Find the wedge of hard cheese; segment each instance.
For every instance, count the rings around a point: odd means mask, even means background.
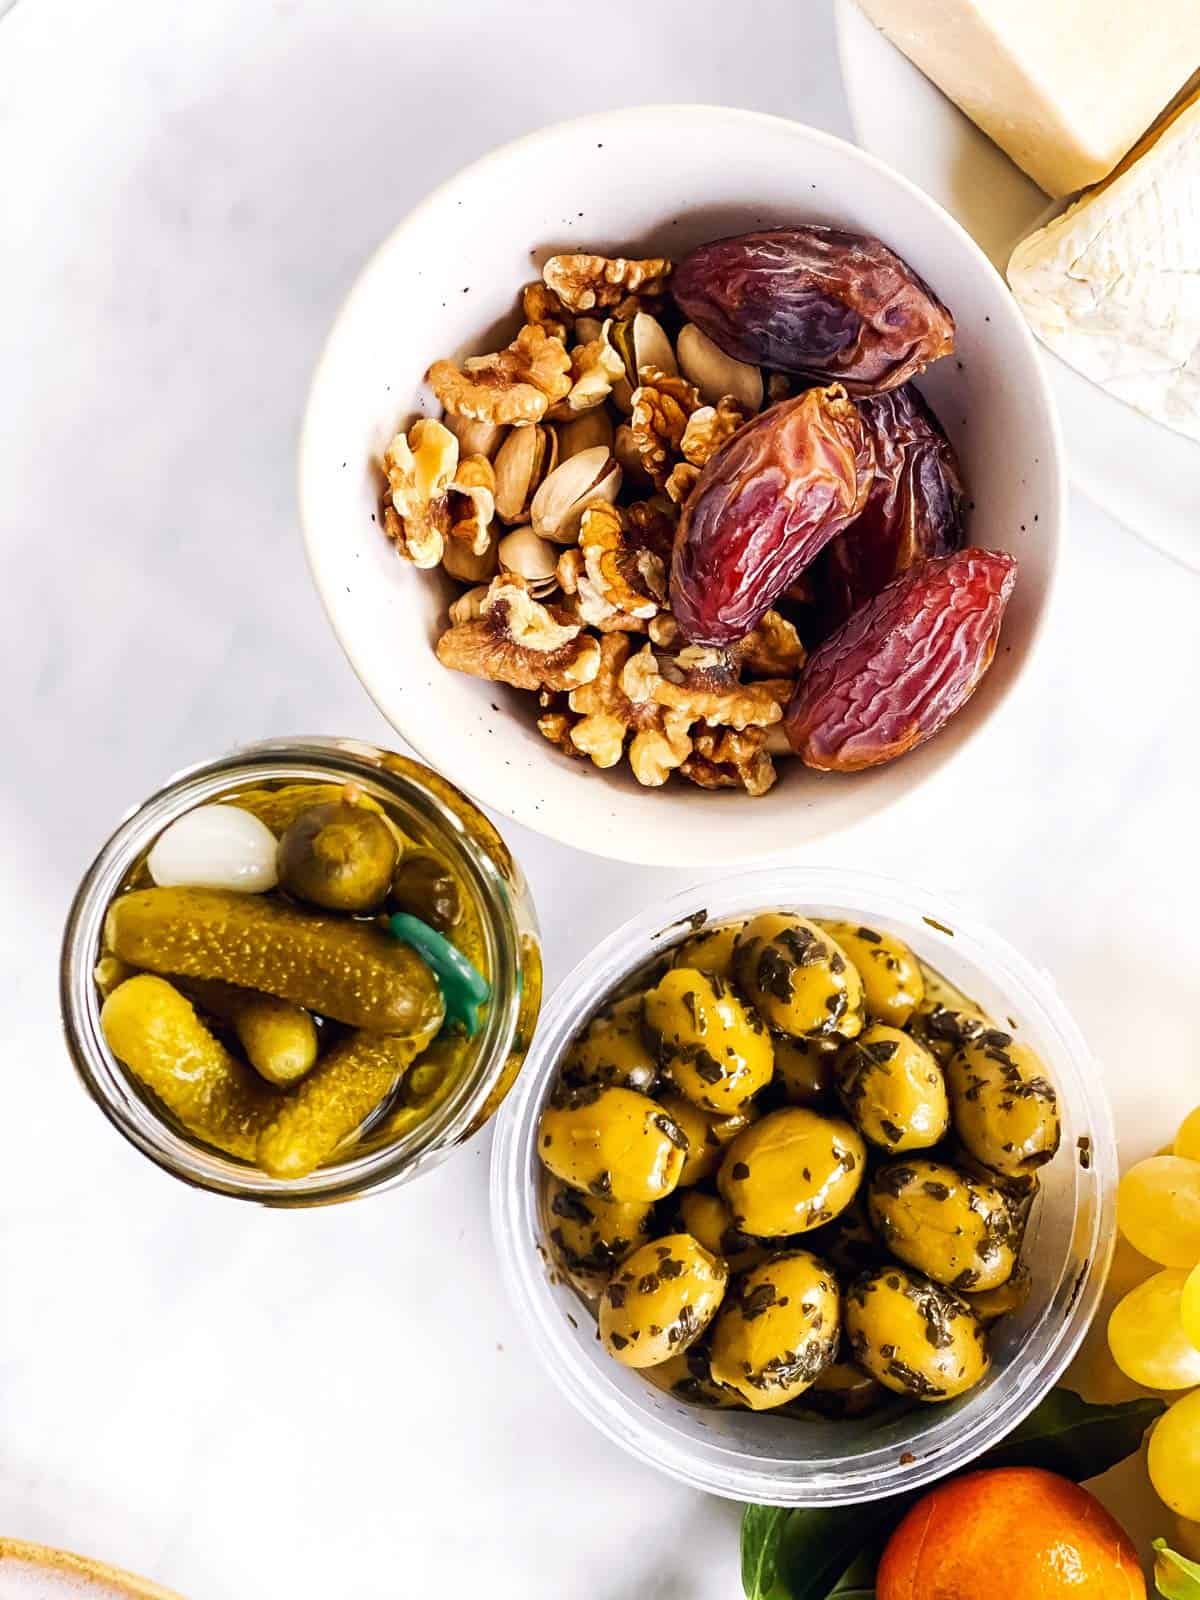
[[[1132,0],[858,0],[864,12],[929,78],[1050,195],[1060,198],[1103,179],[1163,111],[1200,65],[1200,0],[1155,0],[1147,6]]]
[[[1007,267],[1010,286],[1033,330],[1051,350],[1102,388],[1178,432],[1200,440],[1200,94],[1133,151],[1108,180],[1017,246]]]

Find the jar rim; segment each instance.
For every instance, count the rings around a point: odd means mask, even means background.
[[[940,897],[877,874],[836,868],[790,866],[739,873],[693,886],[649,908],[615,929],[568,974],[547,1003],[520,1079],[498,1117],[490,1172],[493,1233],[507,1287],[538,1353],[563,1393],[606,1436],[644,1462],[692,1487],[739,1501],[788,1506],[848,1504],[922,1488],[972,1460],[1020,1422],[1064,1372],[1096,1311],[1114,1246],[1117,1154],[1112,1115],[1103,1083],[1083,1036],[1049,980],[997,934]],[[1075,1163],[1075,1209],[1068,1246],[1045,1305],[1023,1338],[1022,1357],[989,1379],[986,1404],[971,1404],[971,1393],[931,1413],[911,1451],[892,1439],[834,1464],[750,1452],[722,1440],[712,1420],[742,1413],[703,1413],[702,1436],[693,1437],[666,1408],[683,1404],[643,1384],[631,1388],[630,1375],[581,1334],[567,1307],[570,1291],[550,1269],[539,1219],[536,1133],[540,1111],[564,1051],[578,1030],[621,983],[703,924],[790,906],[809,915],[850,915],[899,929],[924,929],[917,954],[930,965],[970,966],[1006,995],[1040,1043],[1051,1042],[1056,1086],[1090,1139],[1089,1160]]]
[[[514,902],[514,887],[497,859],[466,824],[469,818],[484,839],[495,831],[473,802],[454,789],[461,815],[420,779],[423,773],[444,784],[430,768],[362,741],[300,736],[257,742],[179,771],[120,820],[85,872],[67,917],[60,956],[60,1007],[68,1053],[85,1088],[120,1133],[157,1165],[187,1183],[219,1194],[276,1206],[305,1206],[347,1199],[413,1178],[474,1131],[517,1039],[523,976],[521,907]],[[185,812],[240,788],[282,781],[356,783],[369,794],[415,816],[462,877],[477,902],[493,990],[469,1068],[431,1112],[391,1142],[321,1167],[302,1178],[279,1179],[188,1138],[151,1105],[109,1049],[100,1025],[101,996],[93,977],[106,910],[130,869],[164,827]]]

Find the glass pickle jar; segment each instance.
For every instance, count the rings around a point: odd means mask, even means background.
[[[124,819],[86,872],[68,916],[61,955],[60,998],[67,1045],[85,1087],[120,1133],[165,1170],[197,1187],[270,1205],[309,1205],[348,1199],[410,1179],[434,1165],[487,1121],[511,1087],[529,1045],[541,1000],[542,970],[536,918],[524,876],[492,822],[456,788],[423,764],[358,741],[296,737],[255,744],[179,774]],[[171,822],[199,806],[293,784],[352,785],[381,807],[404,834],[441,855],[458,881],[477,946],[473,956],[492,988],[477,1034],[460,1050],[445,1053],[452,1064],[441,1073],[421,1069],[420,1057],[391,1096],[326,1163],[302,1177],[279,1178],[211,1147],[181,1126],[113,1055],[101,1026],[102,990],[96,976],[107,908],[121,891],[150,883],[143,864],[152,844]]]

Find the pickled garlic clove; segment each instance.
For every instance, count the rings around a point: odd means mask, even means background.
[[[151,849],[147,864],[154,883],[160,887],[194,887],[231,890],[246,893],[262,893],[275,887],[277,880],[275,835],[258,817],[234,805],[216,803],[198,808],[179,817],[164,830]]]

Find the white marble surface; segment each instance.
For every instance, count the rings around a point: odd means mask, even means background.
[[[0,1253],[0,1532],[78,1549],[154,1576],[198,1600],[487,1593],[494,1600],[726,1600],[738,1592],[735,1508],[673,1487],[588,1431],[524,1350],[489,1247],[486,1136],[425,1182],[374,1201],[302,1216],[262,1213],[192,1193],[155,1171],[114,1135],[76,1086],[58,1035],[55,988],[58,929],[79,872],[117,815],[180,765],[264,734],[310,731],[388,737],[327,633],[303,565],[293,501],[293,447],[308,372],[337,301],[367,250],[430,184],[501,139],[575,111],[652,99],[703,99],[773,109],[846,133],[826,4],[609,1],[599,12],[561,4],[383,0],[210,0],[204,5],[23,0],[0,25],[0,500],[6,693],[0,915],[4,972]],[[947,777],[883,821],[813,852],[813,858],[889,869],[957,896],[1052,971],[1106,1065],[1127,1156],[1148,1152],[1200,1093],[1196,1057],[1198,583],[1076,499],[1060,604],[1037,673]],[[683,884],[683,874],[612,866],[507,828],[539,899],[552,980],[635,906]]]

